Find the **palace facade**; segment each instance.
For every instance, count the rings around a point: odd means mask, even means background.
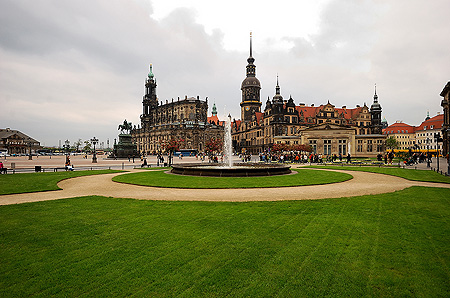
[[[181,140],[180,149],[189,149],[201,152],[205,150],[205,144],[212,139],[218,138],[223,139],[224,129],[219,121],[208,121],[207,113],[208,109],[208,100],[197,97],[187,97],[180,99],[163,102],[159,102],[156,92],[156,81],[150,64],[150,70],[145,82],[145,93],[142,103],[144,108],[140,117],[141,124],[131,130],[131,134],[140,154],[156,154],[163,151],[163,144],[173,139],[177,140]],[[214,114],[213,119],[218,118]]]
[[[242,99],[240,104],[241,108],[241,120],[233,120],[232,127],[233,148],[237,152],[244,152],[255,154],[269,150],[275,144],[306,144],[311,146],[314,153],[326,155],[339,154],[345,155],[349,153],[353,156],[366,157],[375,156],[385,151],[385,135],[382,134],[383,122],[381,117],[382,109],[375,90],[371,107],[365,105],[352,108],[343,107],[337,108],[329,102],[316,107],[315,105],[308,106],[302,103],[296,105],[292,97],[286,100],[281,96],[278,78],[273,99],[268,98],[263,111],[261,109],[260,91],[261,87],[260,81],[256,78],[256,71],[255,60],[252,56],[252,41],[250,35],[250,54],[246,68],[246,76],[241,85]]]

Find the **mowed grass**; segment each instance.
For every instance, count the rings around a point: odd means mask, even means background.
[[[348,166],[309,166],[309,168],[328,169],[359,171],[377,173],[391,175],[396,176],[410,180],[417,181],[433,182],[444,183],[450,183],[450,177],[446,176],[430,170],[423,170],[407,169],[399,168],[377,167],[370,167]]]
[[[396,193],[349,198],[301,201],[229,203],[225,202],[191,202],[145,201],[99,197],[88,197],[4,206],[0,206],[0,297],[75,297],[275,297],[450,297],[450,189],[414,187]]]
[[[96,170],[94,171],[67,171],[61,172],[39,173],[20,173],[16,174],[0,175],[0,195],[11,194],[34,192],[56,190],[60,189],[57,185],[58,182],[65,179],[83,176],[121,172],[123,171],[109,170]]]
[[[147,186],[175,188],[244,188],[267,187],[279,187],[298,186],[324,184],[342,182],[352,179],[351,175],[343,173],[306,169],[293,169],[298,173],[290,175],[255,177],[210,177],[188,176],[169,174],[164,171],[146,171],[121,175],[114,177],[113,181],[132,184]]]

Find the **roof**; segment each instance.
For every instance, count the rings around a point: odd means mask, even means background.
[[[207,122],[210,123],[212,122],[217,125],[217,123],[218,125],[220,121],[217,116],[218,115],[213,115],[215,116],[211,116],[207,117]]]
[[[29,139],[34,142],[40,142],[36,140],[21,132],[17,130],[9,129],[11,128],[7,128],[5,129],[0,129],[0,139],[8,138],[11,136],[16,134],[17,135],[21,138],[28,140]]]
[[[259,112],[255,112],[256,120],[258,124],[260,124],[260,120],[261,120],[264,114],[265,113]]]
[[[234,120],[233,123],[234,126],[235,124],[235,130],[238,131],[242,122],[241,120]]]
[[[444,97],[446,93],[450,91],[450,81],[448,82],[447,83],[443,90],[441,91],[440,96]]]
[[[306,106],[297,106],[295,107],[297,111],[298,111],[300,115],[302,111],[305,118],[312,117],[314,118],[319,112],[321,110],[324,108],[324,105],[321,105],[316,107]],[[336,110],[340,116],[341,114],[345,119],[349,120],[350,119],[354,119],[360,114],[363,107],[357,107],[355,108],[350,108],[352,109],[344,108],[335,108],[335,112]]]
[[[413,133],[419,131],[424,131],[433,129],[435,130],[439,130],[442,128],[444,119],[444,115],[440,114],[422,122],[419,126],[415,127],[405,123],[401,122],[397,122],[391,125],[384,129],[383,130],[383,134],[390,134],[409,133]]]
[[[383,130],[383,134],[391,134],[408,133],[412,133],[415,131],[415,127],[405,123],[401,122],[397,122],[393,124],[392,124]]]
[[[437,115],[423,122],[417,127],[416,126],[415,131],[421,131],[433,129],[441,129],[444,121],[444,115],[442,114],[438,115]],[[434,126],[433,127],[433,128],[430,127]]]

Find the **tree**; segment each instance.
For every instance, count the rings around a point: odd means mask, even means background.
[[[172,138],[171,140],[163,142],[162,145],[163,150],[169,153],[172,153],[179,150],[180,146],[184,140],[182,139],[176,139]]]
[[[312,150],[311,146],[310,145],[300,144],[295,144],[297,145],[292,145],[290,148],[290,150],[294,151],[303,152],[311,152]]]
[[[221,139],[211,138],[210,140],[205,143],[205,152],[210,153],[221,151],[223,147],[223,144]]]
[[[391,149],[395,149],[399,147],[399,143],[395,138],[394,136],[389,136],[391,137],[387,138],[385,142],[386,148]]]
[[[282,152],[287,150],[288,149],[286,144],[282,143],[278,144],[278,143],[274,144],[273,143],[271,150],[274,152]]]
[[[74,142],[73,147],[76,148],[76,152],[78,152],[80,147],[82,144],[82,140],[80,139],[77,140],[79,141]]]
[[[86,152],[92,151],[91,150],[91,142],[89,140],[85,140],[87,141],[84,141],[85,146],[83,147],[83,151]]]

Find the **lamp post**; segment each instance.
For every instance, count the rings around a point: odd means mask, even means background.
[[[29,152],[29,160],[32,160],[32,152],[31,154],[32,148],[32,139],[30,138],[28,138]]]
[[[70,143],[69,139],[68,141],[67,139],[64,143],[63,147],[66,153],[66,156],[69,155]]]
[[[94,147],[94,151],[92,161],[92,163],[97,163],[97,160],[95,147],[99,140],[96,138],[94,137],[90,140]]]
[[[427,145],[427,168],[431,167],[430,166],[430,159],[431,159],[429,151],[429,145],[430,139],[428,138],[426,139]]]

